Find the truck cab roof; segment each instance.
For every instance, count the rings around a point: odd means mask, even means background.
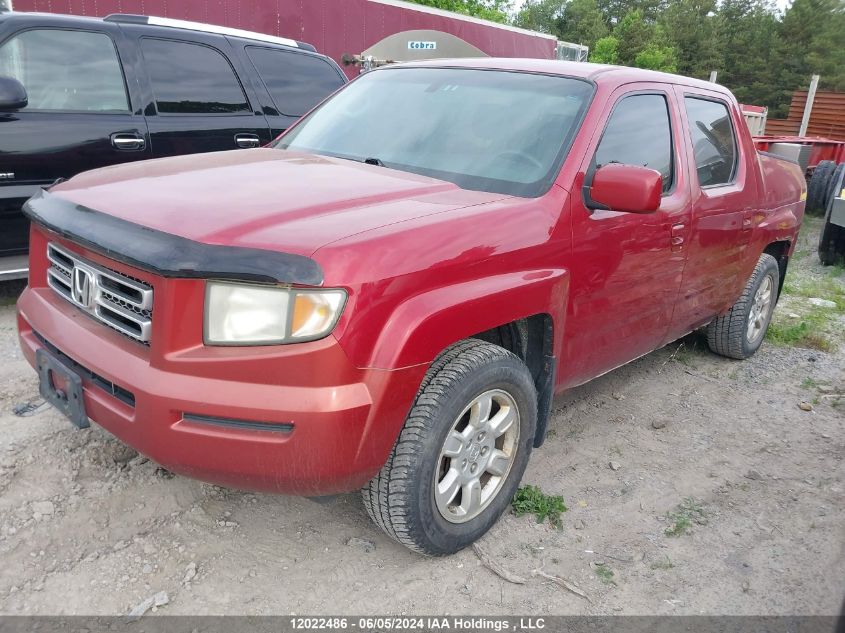
[[[518,58],[471,58],[467,59],[441,59],[404,63],[403,67],[445,67],[549,74],[584,79],[598,84],[611,85],[622,85],[635,82],[646,82],[669,83],[714,91],[733,99],[729,90],[717,84],[689,77],[656,71],[622,66],[558,60]]]

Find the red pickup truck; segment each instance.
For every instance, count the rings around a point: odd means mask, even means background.
[[[92,420],[152,459],[178,473],[231,487],[313,496],[363,489],[363,502],[374,521],[400,543],[432,556],[458,551],[484,534],[507,508],[533,449],[543,444],[554,395],[650,352],[704,325],[713,352],[741,360],[755,353],[764,337],[802,220],[806,185],[799,166],[756,151],[733,96],[718,85],[649,71],[553,61],[484,59],[399,65],[365,74],[319,106],[268,148],[155,160],[82,173],[30,199],[25,210],[32,221],[30,281],[18,303],[20,343],[40,375],[41,394],[82,427]]]

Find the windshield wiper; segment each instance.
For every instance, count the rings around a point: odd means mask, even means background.
[[[368,157],[370,158],[365,158],[362,162],[366,164],[383,167],[385,167],[385,165],[379,158],[373,157]]]

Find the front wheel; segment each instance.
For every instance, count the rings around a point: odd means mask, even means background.
[[[441,354],[428,371],[398,440],[384,467],[362,491],[364,505],[374,522],[398,542],[418,552],[434,556],[454,553],[468,546],[489,530],[508,507],[526,467],[533,443],[537,414],[537,397],[534,384],[526,365],[517,357],[503,348],[479,340],[469,339],[451,347]]]
[[[769,254],[762,254],[741,296],[726,314],[718,317],[707,326],[707,334],[708,346],[714,353],[736,359],[746,359],[752,356],[760,347],[767,331],[778,296],[780,273],[777,260]]]

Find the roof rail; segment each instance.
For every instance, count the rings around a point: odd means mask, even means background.
[[[110,22],[132,24],[139,24],[175,28],[216,34],[253,40],[263,42],[272,43],[309,50],[316,50],[313,46],[287,38],[273,36],[255,32],[203,23],[166,18],[162,17],[131,14],[111,14],[102,19]]]

